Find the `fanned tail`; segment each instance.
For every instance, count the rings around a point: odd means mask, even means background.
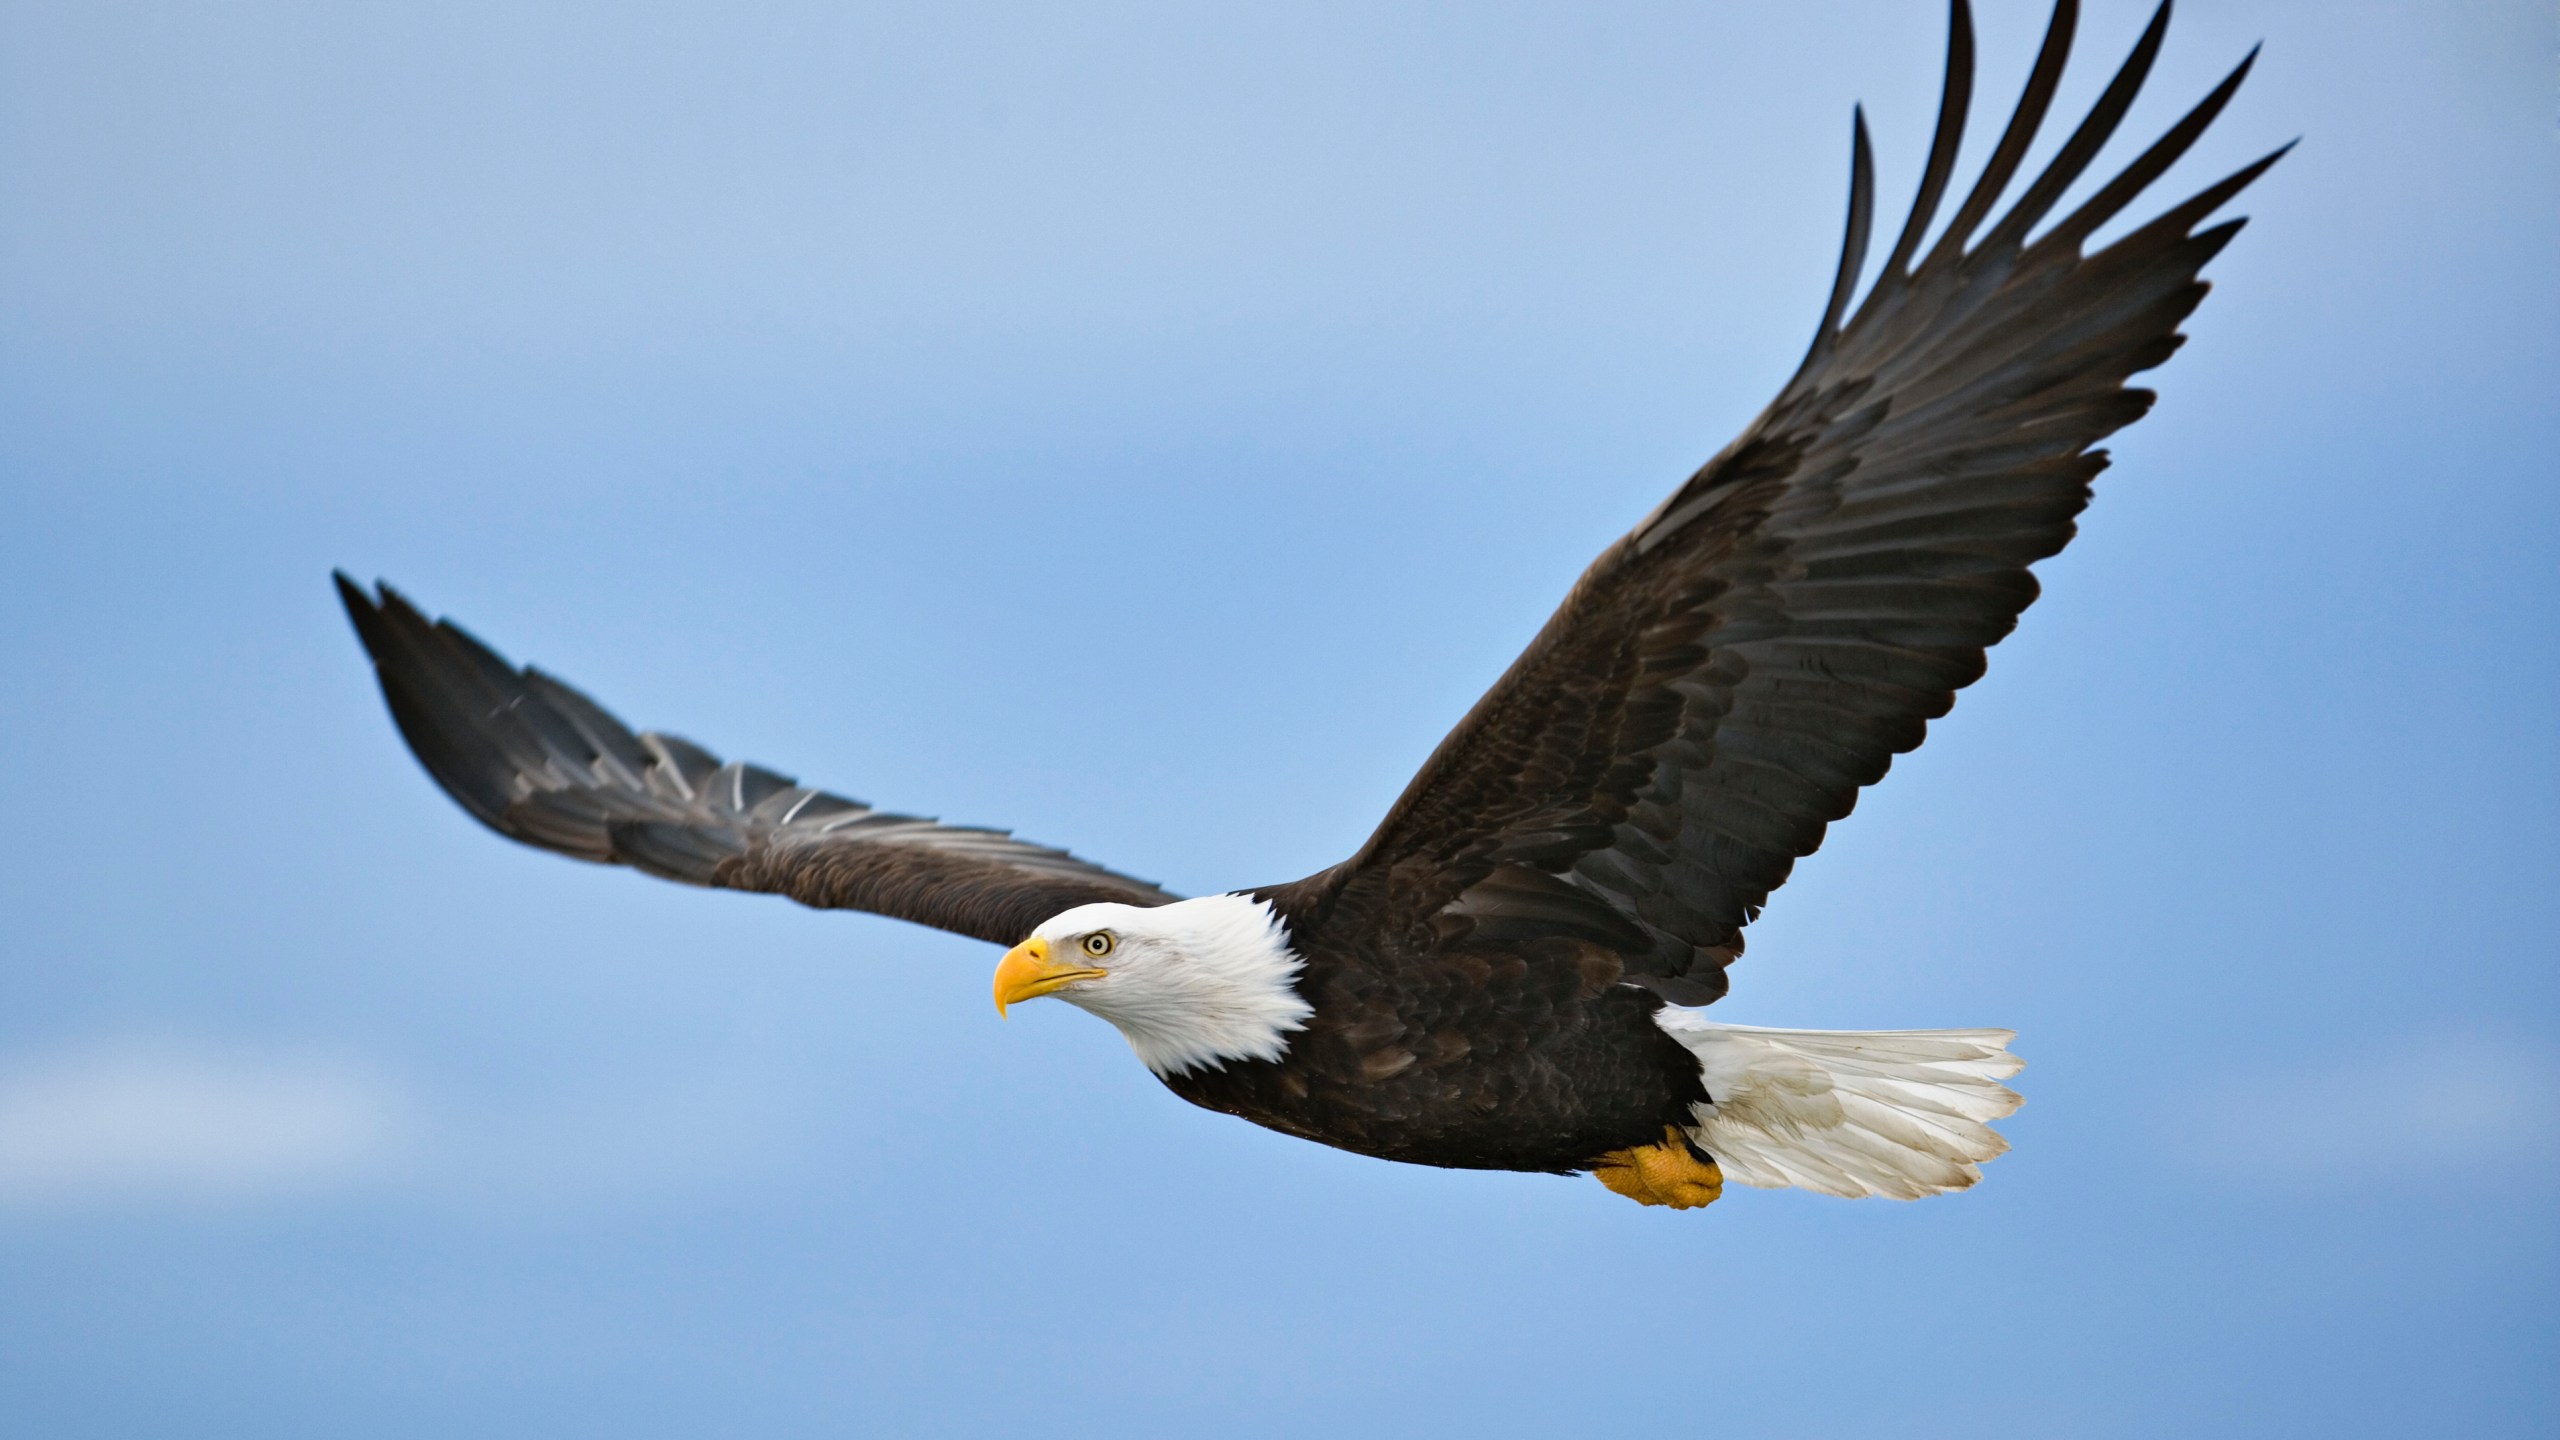
[[[1656,1022],[1697,1056],[1711,1102],[1697,1106],[1691,1134],[1733,1182],[1763,1188],[1796,1187],[1836,1196],[1915,1198],[1969,1187],[1980,1179],[1980,1165],[2006,1151],[2009,1144],[1988,1125],[2017,1109],[2023,1098],[2002,1083],[2025,1063],[2006,1049],[2016,1033],[2002,1028],[1858,1032],[1773,1029],[1712,1023],[1693,1008],[1665,1006]]]

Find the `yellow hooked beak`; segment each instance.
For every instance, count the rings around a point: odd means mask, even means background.
[[[1049,994],[1078,981],[1104,977],[1106,971],[1053,962],[1048,941],[1035,937],[1012,948],[1004,957],[994,973],[993,994],[1000,1015],[1006,1012],[1008,1005]]]

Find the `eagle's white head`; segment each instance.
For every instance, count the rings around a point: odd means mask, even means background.
[[[1287,1050],[1287,1034],[1302,1028],[1313,1009],[1293,985],[1303,961],[1288,947],[1286,929],[1266,903],[1243,895],[1215,895],[1150,908],[1108,902],[1078,906],[1051,918],[1005,956],[994,974],[994,994],[999,1011],[1016,1002],[1050,994],[1113,1022],[1152,1071],[1164,1077],[1244,1059],[1276,1060]]]

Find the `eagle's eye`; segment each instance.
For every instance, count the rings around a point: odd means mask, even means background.
[[[1115,947],[1114,937],[1107,931],[1090,933],[1082,942],[1082,948],[1088,955],[1097,958],[1108,956]]]

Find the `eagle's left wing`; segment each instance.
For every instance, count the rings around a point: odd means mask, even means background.
[[[340,573],[338,591],[376,670],[393,719],[419,761],[455,801],[489,828],[528,845],[690,884],[782,894],[814,907],[867,910],[1008,945],[1020,940],[1051,915],[1094,900],[1158,906],[1176,898],[1153,885],[1004,833],[882,812],[751,764],[728,762],[675,735],[633,731],[580,692],[537,669],[515,667],[450,621],[431,622],[386,584],[372,597]]]
[[[1856,125],[1849,232],[1828,309],[1804,365],[1754,424],[1593,564],[1529,647],[1432,755],[1360,853],[1332,870],[1268,893],[1301,932],[1338,921],[1412,949],[1463,943],[1467,936],[1586,943],[1625,962],[1626,976],[1681,1004],[1712,1002],[1764,898],[1971,681],[2038,589],[2028,565],[2063,548],[2107,455],[2091,446],[2146,411],[2153,396],[2124,382],[2175,351],[2178,325],[2205,294],[2197,273],[2241,224],[2199,225],[2277,158],[2255,162],[2092,254],[2082,246],[2188,149],[2239,85],[2246,63],[2082,206],[2033,235],[2121,121],[2157,52],[2169,13],[2165,4],[2097,105],[2002,217],[1991,214],[2034,139],[2066,61],[2077,5],[2061,0],[2020,104],[1977,183],[1925,257],[1918,248],[1951,175],[1970,93],[1972,41],[1964,0],[1955,0],[1943,105],[1918,202],[1866,300],[1843,325],[1864,258],[1873,203],[1866,130]]]

